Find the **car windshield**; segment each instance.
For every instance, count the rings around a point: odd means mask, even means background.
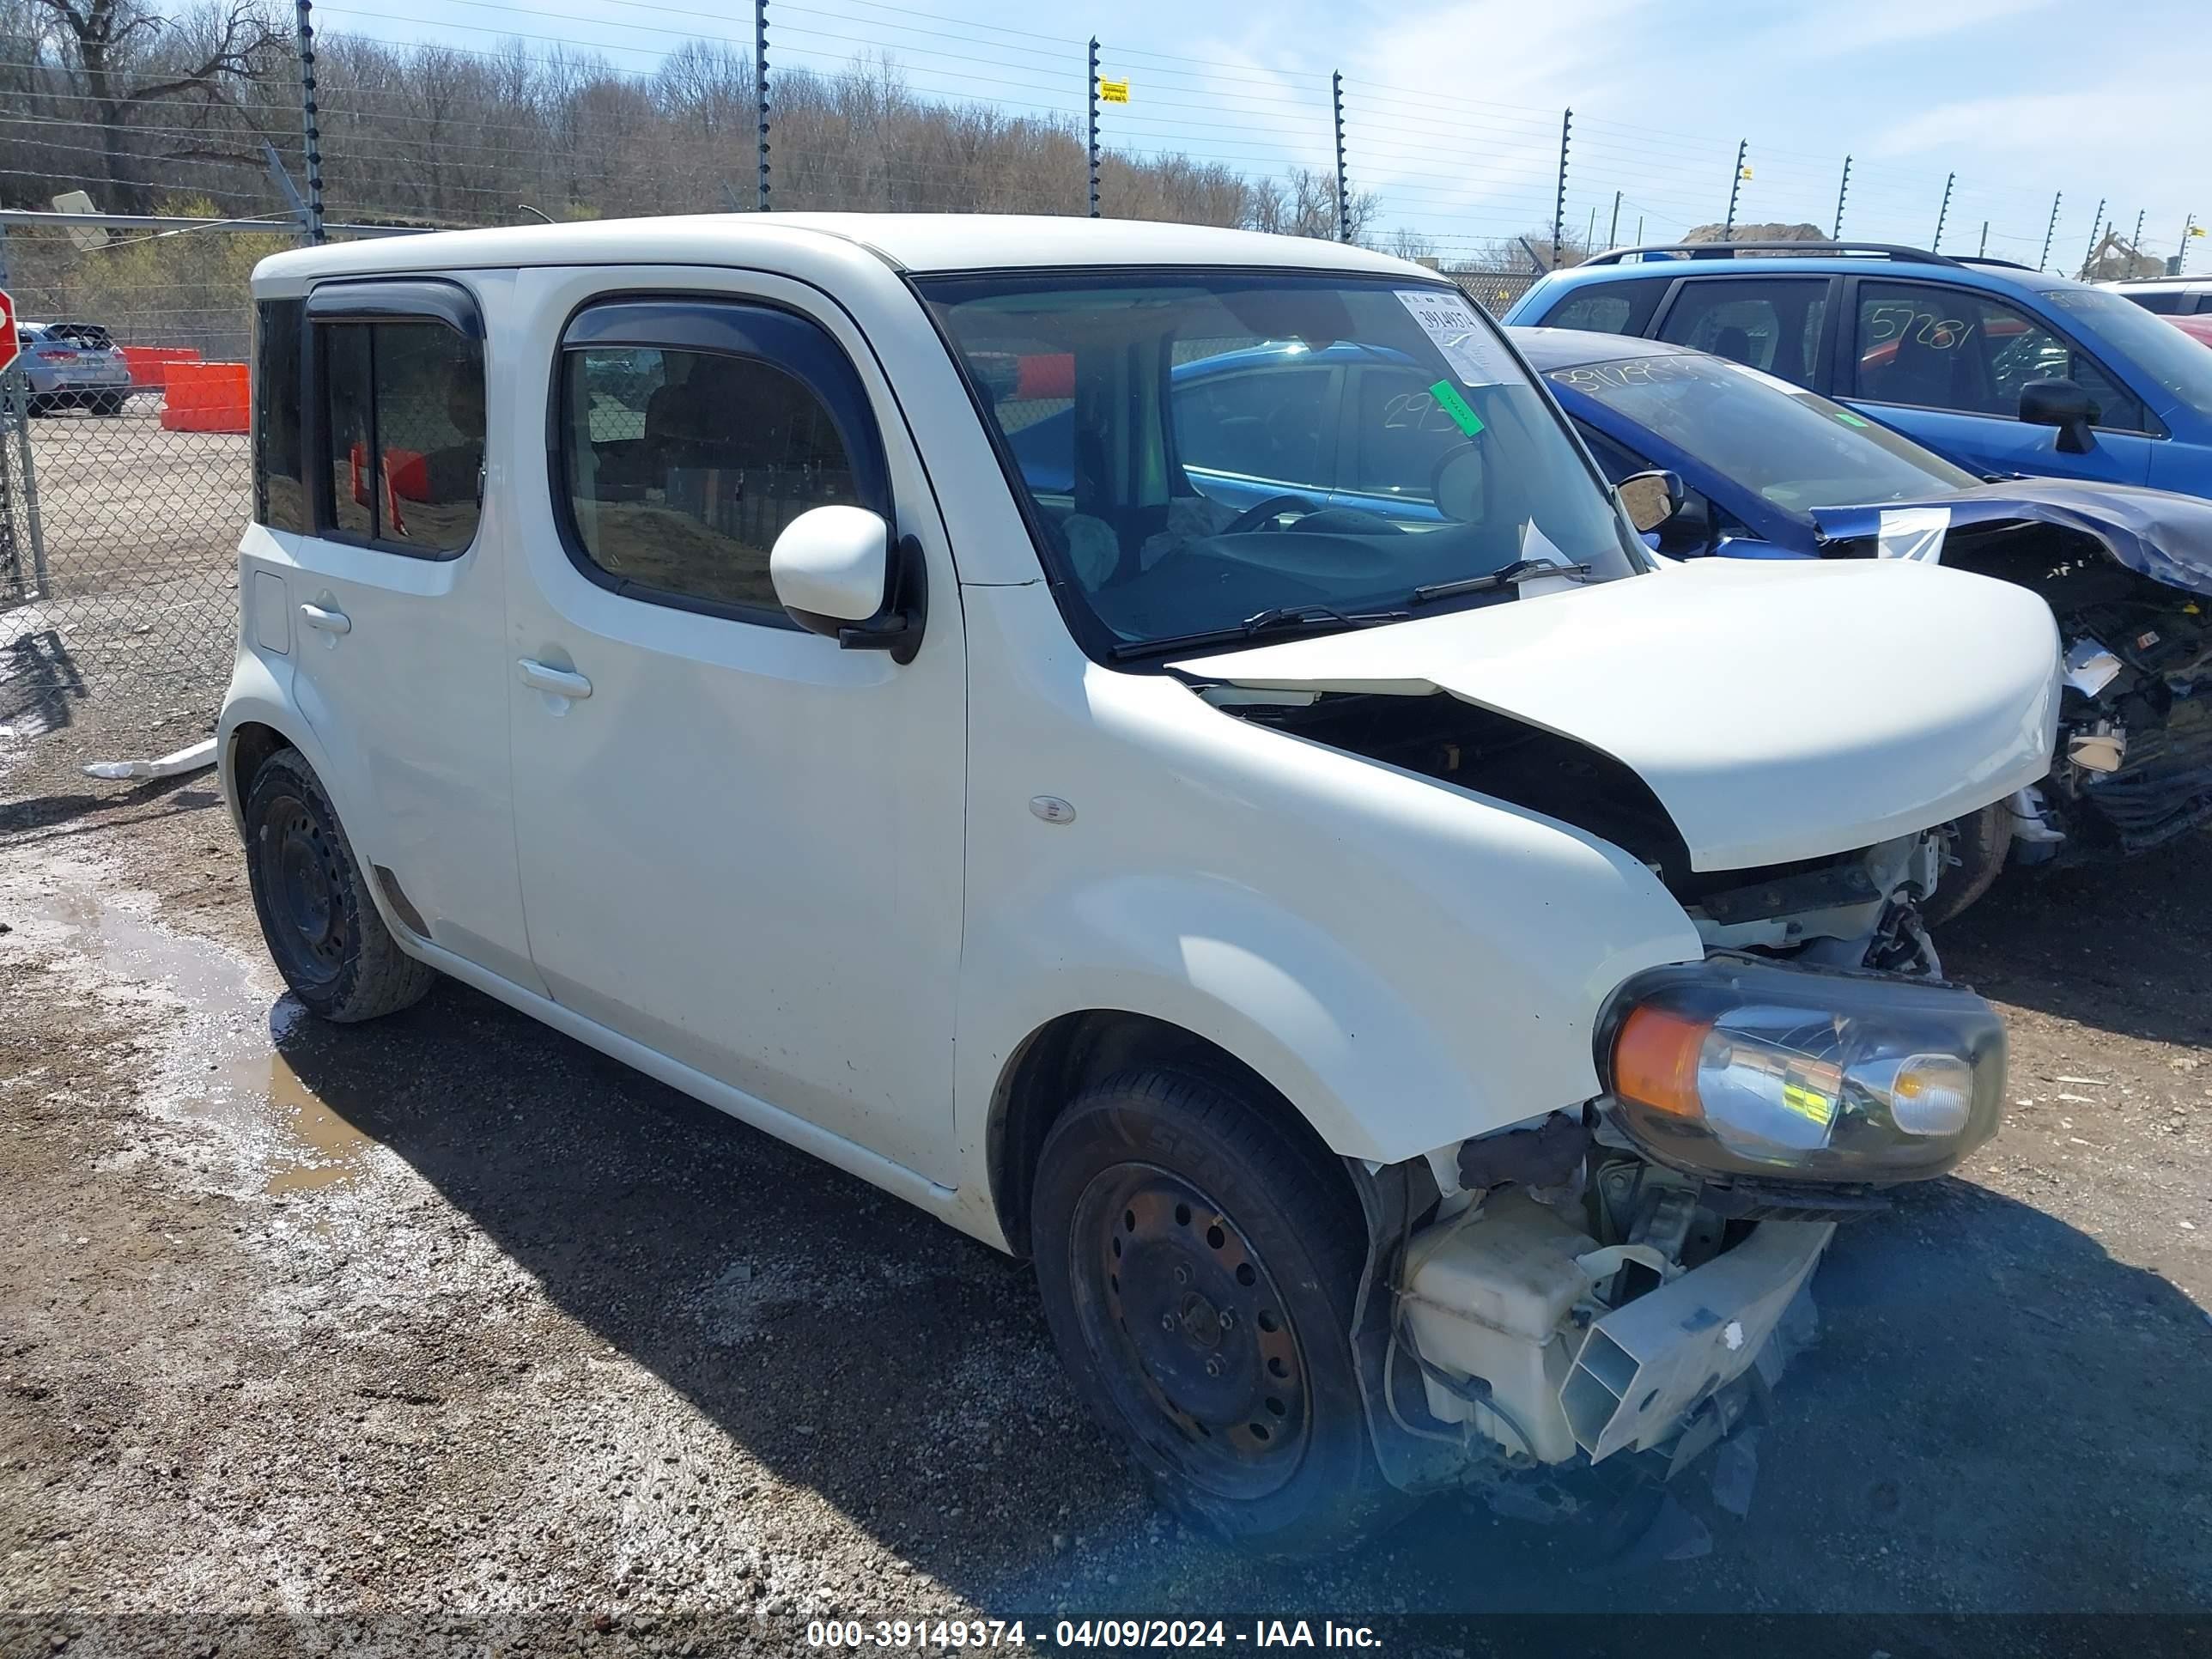
[[[2118,356],[2137,366],[2174,398],[2202,416],[2212,419],[2212,358],[2195,342],[2154,313],[2113,293],[2086,289],[2051,290],[2044,295],[2062,314],[2083,323]]]
[[[1531,562],[1588,564],[1592,580],[1627,576],[1646,568],[1632,530],[1548,398],[1522,368],[1491,322],[1449,286],[1223,271],[1130,274],[1064,271],[923,281],[920,285],[994,427],[1054,580],[1097,645],[1118,658],[1273,618],[1326,628],[1448,597],[1464,605],[1511,599],[1517,590],[1504,582],[1477,593],[1416,593]]]
[[[1548,378],[1563,389],[1590,398],[1723,477],[1800,517],[1814,508],[1926,498],[1971,486],[1978,479],[1891,430],[1795,386],[1733,362],[1698,353],[1684,352],[1551,370]]]

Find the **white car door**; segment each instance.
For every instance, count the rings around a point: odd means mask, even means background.
[[[296,702],[325,750],[325,779],[362,863],[372,866],[388,907],[409,929],[507,980],[540,989],[530,963],[514,848],[506,720],[508,659],[498,492],[483,492],[486,374],[500,365],[486,347],[482,308],[468,287],[441,279],[326,281],[299,301],[263,307],[261,325],[305,331],[286,368],[305,374],[298,474],[279,515],[243,574],[258,629],[289,640]]]
[[[964,769],[964,663],[956,576],[920,460],[866,344],[848,319],[795,282],[696,270],[609,273],[541,270],[518,273],[516,422],[545,425],[543,471],[519,481],[509,599],[516,831],[533,959],[552,997],[577,1013],[743,1093],[772,1127],[786,1113],[928,1177],[952,1184],[951,1046],[961,916]],[[807,507],[839,502],[870,507],[922,545],[932,599],[920,654],[906,665],[797,628],[774,601],[768,554],[781,527]]]

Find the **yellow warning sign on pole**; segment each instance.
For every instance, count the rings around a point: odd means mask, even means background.
[[[1130,101],[1129,83],[1127,80],[1109,80],[1102,76],[1098,82],[1099,95],[1102,100],[1109,103],[1127,104]]]

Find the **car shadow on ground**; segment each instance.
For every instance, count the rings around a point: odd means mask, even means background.
[[[2212,836],[2195,832],[2132,860],[2074,866],[2046,873],[2009,871],[1979,903],[1942,930],[1936,940],[1947,974],[1971,983],[1990,998],[2120,1034],[2191,1046],[2212,1045],[2212,1006],[2201,993],[2212,950]]]
[[[913,1565],[993,1611],[1351,1613],[1497,1610],[1937,1611],[2191,1608],[2212,1604],[2199,1473],[2212,1458],[2212,1342],[2204,1314],[2161,1277],[2113,1261],[2095,1239],[2039,1211],[1957,1180],[1907,1191],[1893,1212],[1847,1229],[1820,1275],[1824,1341],[1783,1382],[1747,1523],[1718,1512],[1702,1470],[1683,1482],[1686,1505],[1711,1522],[1716,1547],[1701,1559],[1624,1575],[1590,1574],[1576,1531],[1502,1521],[1455,1497],[1350,1555],[1294,1567],[1256,1565],[1172,1529],[1162,1548],[1149,1508],[1117,1450],[1082,1418],[1057,1366],[1027,1270],[871,1188],[459,987],[445,983],[416,1011],[360,1029],[274,1020],[283,1058],[331,1109],[397,1152],[527,1272],[556,1307],[660,1378],[781,1479],[809,1486]],[[409,1364],[398,1330],[366,1363]],[[417,1338],[433,1353],[449,1333],[425,1328]]]

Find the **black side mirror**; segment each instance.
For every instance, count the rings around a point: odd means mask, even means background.
[[[2019,418],[2025,423],[2047,425],[2057,428],[2057,448],[2063,453],[2079,454],[2089,453],[2094,446],[2092,428],[2101,411],[2083,387],[2068,379],[2031,380],[2021,388],[2018,410]]]
[[[1634,527],[1640,533],[1648,533],[1664,525],[1681,510],[1684,500],[1684,483],[1680,475],[1670,471],[1653,470],[1632,475],[1616,484],[1616,492]]]

